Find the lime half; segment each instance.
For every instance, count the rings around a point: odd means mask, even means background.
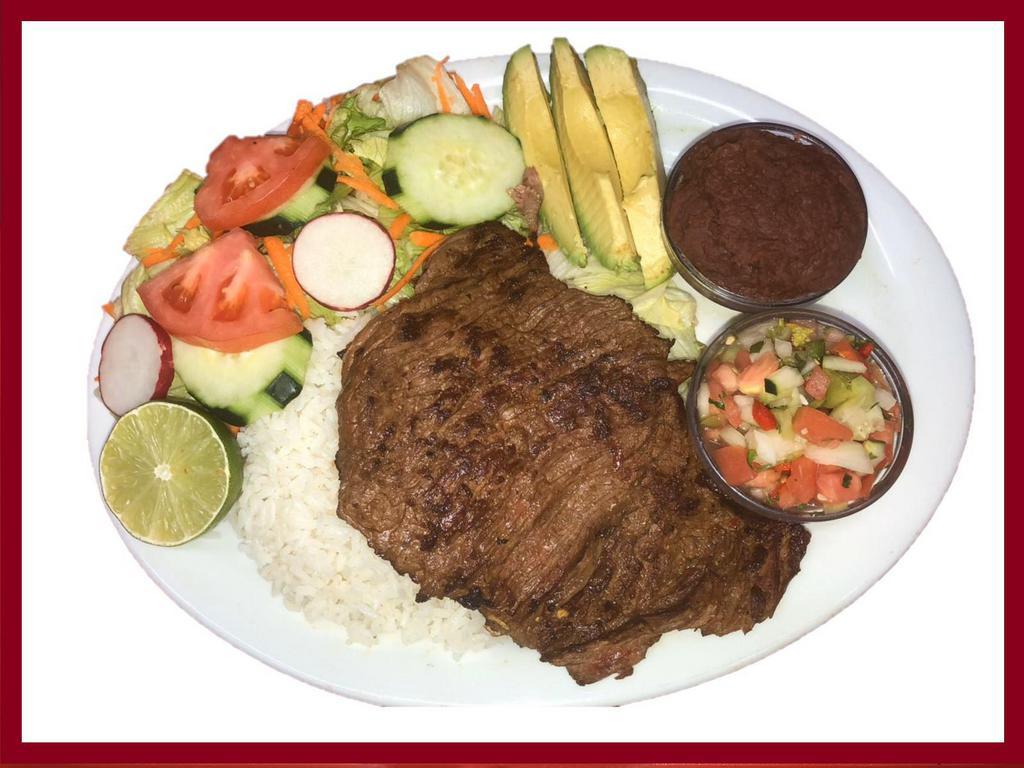
[[[131,535],[148,543],[165,546],[179,545],[196,538],[221,518],[238,498],[242,481],[242,460],[235,438],[222,424],[191,405],[176,402],[159,401],[143,404],[118,419],[101,453],[100,474],[103,494],[110,509]]]

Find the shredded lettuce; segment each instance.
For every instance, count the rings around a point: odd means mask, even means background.
[[[327,129],[327,133],[334,142],[348,151],[352,151],[351,143],[367,134],[386,131],[387,127],[386,120],[380,116],[369,115],[358,106],[356,95],[349,95],[344,100],[334,111]],[[386,134],[384,134],[385,142],[386,149]]]
[[[170,397],[190,401],[195,401],[189,392],[179,375],[175,371],[167,396]]]
[[[605,267],[592,258],[586,266],[580,267],[570,262],[560,250],[547,255],[550,273],[556,278],[582,291],[597,295],[613,295],[628,301],[644,293],[643,275],[639,271],[625,272],[616,272]]]
[[[166,261],[148,268],[139,263],[123,280],[120,293],[120,313],[125,314],[139,314],[150,316],[137,291],[140,285],[172,265],[175,261]]]
[[[436,83],[434,77],[438,61],[428,56],[418,56],[396,66],[396,75],[381,86],[379,96],[389,127],[396,128],[407,124],[421,117],[437,113],[439,109]],[[448,98],[450,112],[457,114],[469,114],[471,110],[460,92],[449,77],[442,77],[440,83]]]
[[[527,224],[522,214],[516,208],[512,208],[499,220],[503,225],[524,237],[528,237],[530,234]]]
[[[328,326],[332,326],[349,316],[337,312],[324,306],[307,294],[306,296],[311,318],[322,318]]]
[[[382,168],[386,160],[388,145],[388,138],[386,134],[374,133],[364,135],[351,140],[348,147],[349,151],[356,155],[366,164],[370,164],[370,168]]]
[[[194,200],[196,191],[203,181],[201,176],[184,169],[146,213],[130,234],[124,246],[126,252],[139,259],[143,258],[150,248],[166,248],[194,214]],[[210,240],[210,234],[203,226],[184,231],[184,250],[193,252]]]
[[[671,279],[645,291],[642,272],[614,272],[592,259],[585,268],[574,265],[559,250],[547,255],[550,273],[556,278],[582,291],[597,295],[612,295],[626,300],[639,318],[653,327],[660,336],[673,341],[668,359],[695,359],[700,355],[701,347],[695,336],[696,318],[696,305],[692,296],[686,291],[681,277],[676,275]]]

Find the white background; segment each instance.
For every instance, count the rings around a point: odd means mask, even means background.
[[[630,25],[507,23],[499,25],[413,24],[379,27],[347,25],[27,25],[24,34],[23,625],[24,740],[553,740],[999,740],[1003,737],[1002,484],[1003,34],[999,25]],[[455,59],[508,52],[527,42],[544,51],[553,35],[567,35],[579,49],[600,42],[621,46],[634,55],[689,66],[742,83],[802,112],[848,142],[904,192],[932,227],[958,274],[972,319],[978,374],[973,430],[958,475],[930,525],[898,565],[853,606],[793,645],[737,673],[677,694],[616,709],[437,710],[381,708],[346,700],[295,681],[238,652],[185,614],[143,574],[106,518],[87,456],[84,381],[99,313],[125,265],[122,240],[157,192],[185,165],[201,171],[209,151],[224,135],[259,133],[290,115],[296,97],[318,97],[387,75],[400,60],[424,52]]]

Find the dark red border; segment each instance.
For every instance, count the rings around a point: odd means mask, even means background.
[[[0,253],[3,257],[0,339],[0,426],[0,489],[3,505],[0,528],[0,764],[143,763],[377,763],[498,762],[502,763],[675,762],[714,764],[780,762],[808,764],[1024,764],[1024,731],[1016,735],[1021,705],[1017,691],[1022,667],[1012,652],[1006,659],[1005,743],[998,744],[566,744],[335,744],[321,743],[299,744],[26,744],[21,741],[21,220],[21,21],[149,19],[154,20],[226,20],[245,17],[275,21],[285,10],[301,20],[328,18],[343,6],[324,0],[287,5],[260,5],[244,0],[226,0],[214,5],[205,0],[179,0],[171,5],[123,0],[99,4],[68,0],[2,0],[1,66],[0,70],[2,174],[0,193]],[[685,11],[698,19],[718,20],[725,9],[736,19],[764,19],[767,12],[781,13],[780,20],[842,18],[903,20],[925,17],[962,21],[967,13],[977,20],[1008,20],[1011,2],[979,2],[945,6],[917,1],[900,5],[884,0],[862,0],[856,6],[797,0],[780,4],[732,0],[727,9],[712,3],[677,5],[666,0],[650,0],[629,7],[639,20],[666,19]],[[402,11],[391,1],[387,16],[422,19],[425,10],[452,18],[479,18],[482,13],[506,14],[514,9],[507,5],[451,0],[440,5],[417,5]],[[597,6],[586,0],[564,0],[558,4],[541,4],[536,11],[515,7],[521,18],[565,19],[571,16],[614,19],[622,6]],[[1006,598],[1021,594],[1021,558],[1006,559]],[[1006,612],[1006,648],[1012,648],[1022,620],[1012,612]],[[1022,525],[1018,517],[1007,515],[1006,539],[1013,542]],[[1007,286],[1024,271],[1019,260],[1006,263]],[[1009,142],[1006,163],[1019,161],[1015,143]],[[1016,52],[1007,46],[1007,78],[1016,74],[1009,64]],[[1013,381],[1009,355],[1005,381]],[[358,4],[343,10],[360,12]]]

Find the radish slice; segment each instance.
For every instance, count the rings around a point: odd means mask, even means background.
[[[165,330],[150,318],[139,314],[126,314],[116,321],[103,343],[99,368],[99,393],[104,404],[116,415],[120,416],[148,401],[165,397],[170,387],[174,375],[171,339]]]
[[[293,269],[297,280],[304,290],[319,303],[338,311],[351,311],[365,308],[385,292],[390,284],[395,265],[395,246],[388,232],[375,221],[360,214],[344,212],[320,216],[303,227],[293,247]]]

